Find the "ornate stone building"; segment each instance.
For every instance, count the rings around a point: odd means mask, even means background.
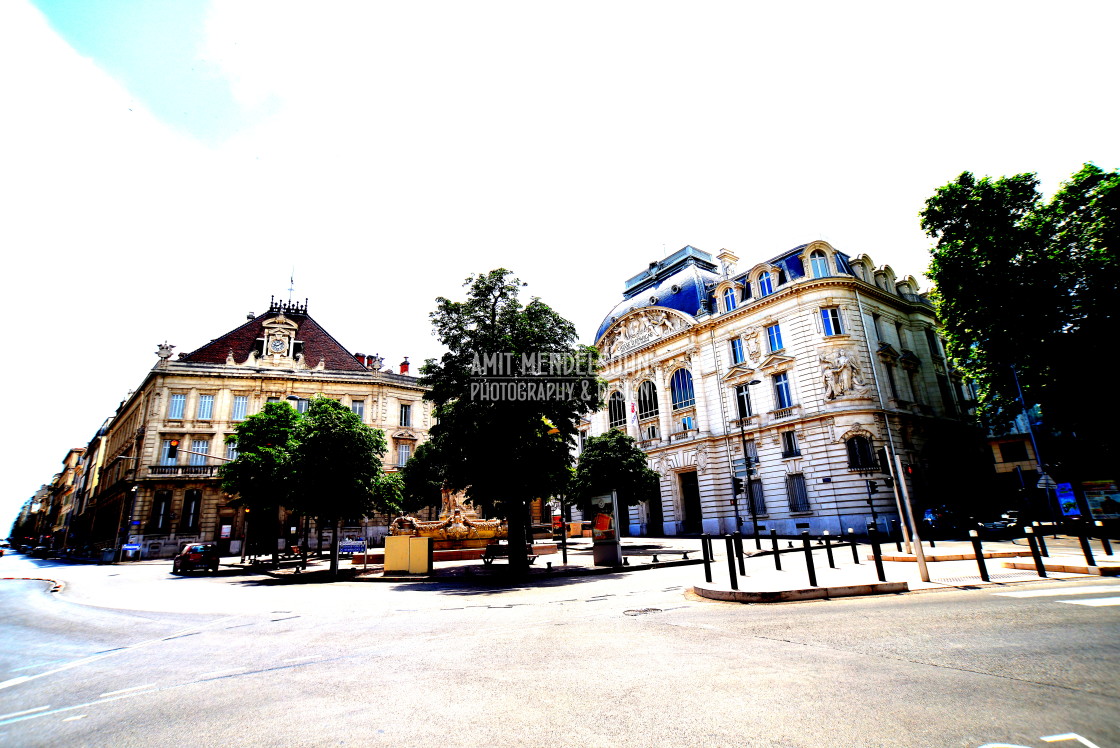
[[[737,267],[738,257],[724,249],[716,258],[689,245],[626,281],[623,300],[608,313],[596,335],[608,386],[608,406],[586,426],[591,436],[616,427],[634,436],[661,477],[661,500],[630,509],[631,534],[664,534],[753,532],[752,517],[762,533],[774,527],[779,533],[863,531],[874,515],[881,529],[898,516],[895,480],[884,471],[892,455],[921,518],[921,504],[936,502],[935,487],[926,478],[937,466],[946,434],[970,431],[957,417],[968,407],[961,381],[947,367],[932,306],[912,276],[899,278],[890,267],[876,268],[868,256],[849,257],[820,240],[749,267]]]
[[[218,541],[224,553],[237,552],[244,537],[245,516],[220,489],[217,468],[225,460],[236,456],[224,440],[239,423],[271,401],[287,401],[302,412],[312,397],[322,395],[340,400],[372,427],[383,429],[390,447],[383,467],[391,472],[403,464],[426,438],[431,421],[430,404],[422,400],[425,390],[409,372],[406,358],[399,373],[384,370],[381,357],[349,352],[307,314],[307,305],[272,302],[266,314],[249,317],[245,323],[192,352],[172,357],[173,345],[158,345],[158,362],[98,434],[99,474],[71,527],[81,529],[84,537],[72,540],[72,545],[112,546],[121,540],[137,546],[144,557],[166,557],[175,554],[185,541]],[[296,543],[295,518],[285,517],[281,524],[284,537],[276,539]]]

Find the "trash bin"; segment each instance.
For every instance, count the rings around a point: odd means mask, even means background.
[[[100,563],[105,564],[110,564],[114,562],[116,557],[116,549],[112,548],[106,548],[101,551]]]
[[[124,549],[122,555],[122,561],[133,561],[138,560],[139,556],[139,549]]]

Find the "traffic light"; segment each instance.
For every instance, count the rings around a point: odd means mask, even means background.
[[[167,459],[171,460],[177,458],[177,451],[181,440],[176,439],[168,440]]]
[[[743,479],[737,476],[733,478],[733,484],[735,496],[743,493]]]
[[[867,482],[867,489],[869,494],[876,493],[878,489],[878,485],[877,481],[869,480]]]

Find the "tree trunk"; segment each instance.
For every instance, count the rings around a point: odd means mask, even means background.
[[[337,577],[339,570],[339,527],[341,520],[336,519],[332,521],[332,537],[330,559],[330,572],[332,577]]]
[[[510,515],[507,520],[507,524],[509,551],[509,569],[512,576],[527,576],[529,572],[529,563],[526,545],[529,539],[526,532],[527,504],[522,501],[513,501],[510,510]]]

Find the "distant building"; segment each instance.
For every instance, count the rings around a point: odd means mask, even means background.
[[[350,408],[369,426],[384,430],[390,448],[382,467],[391,472],[403,465],[427,435],[431,422],[431,405],[422,399],[426,390],[408,371],[407,357],[399,373],[383,370],[383,359],[375,355],[351,354],[307,313],[307,305],[272,302],[266,314],[255,317],[194,351],[172,358],[173,345],[158,345],[158,362],[99,432],[85,453],[98,475],[82,485],[80,512],[71,520],[72,546],[111,547],[123,542],[136,547],[142,557],[169,557],[186,541],[218,541],[224,553],[238,552],[245,537],[245,516],[219,488],[218,465],[237,454],[224,440],[241,422],[271,401],[287,402],[302,412],[315,395],[335,398]],[[296,516],[281,517],[281,536],[268,543],[302,541]]]
[[[887,455],[897,454],[919,518],[923,507],[961,499],[968,491],[967,476],[985,464],[982,435],[959,419],[969,406],[964,383],[947,365],[932,305],[912,276],[898,277],[890,267],[876,268],[867,256],[850,257],[819,240],[750,266],[737,267],[738,257],[724,249],[716,258],[689,245],[626,281],[623,298],[605,317],[596,336],[608,385],[608,407],[591,418],[586,430],[591,436],[616,428],[634,436],[661,478],[661,499],[629,510],[631,534],[667,535],[753,531],[752,516],[762,532],[774,528],[780,533],[863,530],[874,514],[882,530],[898,515]]]

